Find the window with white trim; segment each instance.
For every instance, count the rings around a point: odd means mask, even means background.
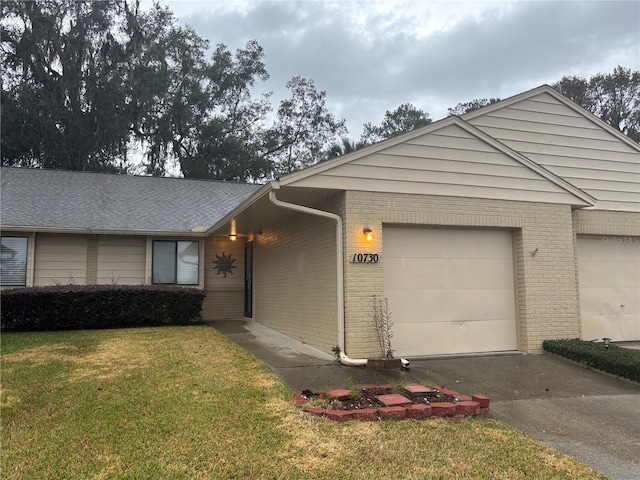
[[[27,237],[22,237],[2,236],[0,245],[1,249],[0,256],[0,286],[26,286],[27,270],[27,255],[28,241]]]
[[[199,285],[199,241],[183,241],[153,240],[152,267],[152,284],[183,285]]]

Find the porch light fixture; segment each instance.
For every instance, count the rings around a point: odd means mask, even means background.
[[[231,222],[229,239],[232,241],[236,241],[237,237],[236,230],[236,221],[234,218]]]
[[[371,229],[369,228],[364,228],[363,230],[363,234],[364,234],[367,241],[371,241],[373,237],[373,233]]]

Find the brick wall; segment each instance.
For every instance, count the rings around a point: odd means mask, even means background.
[[[640,236],[640,213],[590,210],[576,210],[573,215],[574,227],[576,234],[609,235],[619,235]]]
[[[254,290],[255,294],[254,319],[262,324],[329,353],[331,348],[338,343],[337,335],[336,236],[336,221],[311,215],[295,213],[280,223],[266,228],[254,238]],[[335,204],[331,202],[319,207],[325,210],[335,210]]]
[[[382,248],[384,224],[426,226],[443,226],[510,229],[514,237],[514,258],[518,339],[518,350],[529,352],[540,352],[542,341],[551,338],[576,337],[580,335],[579,310],[574,243],[575,237],[572,228],[571,206],[509,201],[349,191],[345,193],[345,298],[347,353],[353,357],[365,357],[376,352],[375,341],[370,323],[373,295],[383,295],[383,272],[384,258],[377,264],[349,263],[349,256],[358,251],[380,253]],[[374,230],[374,240],[366,243],[361,231],[365,225]]]
[[[345,315],[346,353],[353,358],[366,357],[378,352],[371,325],[372,295],[384,296],[383,257],[378,263],[362,264],[349,262],[353,253],[382,253],[384,225],[436,226],[510,230],[513,236],[514,269],[518,350],[538,354],[544,339],[578,337],[581,331],[575,247],[577,234],[639,235],[640,215],[621,212],[572,211],[570,206],[538,203],[400,194],[349,191],[341,193],[318,208],[340,214],[344,221]],[[265,229],[255,237],[254,318],[262,324],[328,352],[337,342],[335,238],[335,222],[306,214],[293,214],[284,221]],[[230,313],[241,304],[242,296],[239,290],[228,295]],[[362,232],[363,226],[374,230],[374,239],[367,243]]]

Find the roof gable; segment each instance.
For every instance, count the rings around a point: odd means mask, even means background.
[[[483,132],[595,198],[594,209],[630,211],[640,211],[640,146],[590,113],[575,104],[548,86],[542,86],[485,108],[466,114],[462,118]]]
[[[203,232],[261,186],[227,182],[169,178],[147,177],[80,172],[2,167],[0,171],[1,181],[1,220],[3,227],[15,227],[39,229],[110,231],[138,233],[152,232],[177,233]]]
[[[428,126],[288,176],[280,180],[281,185],[306,187],[470,197],[569,204],[579,206],[591,205],[591,198],[568,183],[493,139],[457,117],[450,117]]]

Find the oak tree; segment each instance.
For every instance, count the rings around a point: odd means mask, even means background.
[[[392,111],[386,111],[382,122],[378,127],[369,122],[363,125],[363,132],[361,136],[361,141],[368,144],[375,143],[395,136],[427,125],[432,122],[429,114],[409,103],[404,103]]]
[[[459,103],[453,108],[448,108],[448,116],[461,115],[477,110],[486,106],[494,104],[501,100],[498,98],[479,98],[467,102]]]
[[[611,73],[599,73],[592,76],[588,81],[584,78],[572,76],[565,76],[559,81],[552,85],[554,89],[595,115],[636,142],[640,142],[640,71],[635,71],[618,65]]]
[[[336,119],[328,110],[326,103],[326,91],[318,91],[313,81],[296,75],[287,84],[292,96],[281,101],[276,117],[272,125],[265,134],[265,139],[263,157],[272,161],[275,174],[286,174],[316,163],[327,157],[328,146],[347,133],[344,119]]]

